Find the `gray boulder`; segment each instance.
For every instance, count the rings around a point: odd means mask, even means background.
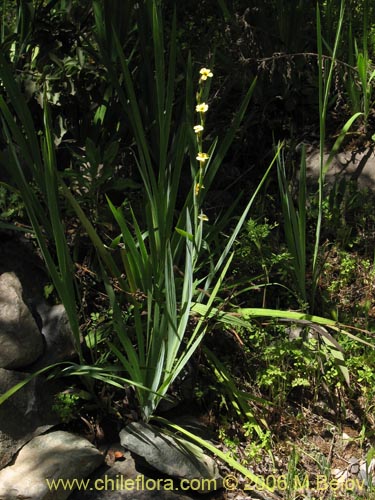
[[[38,377],[30,381],[21,389],[0,405],[0,469],[6,466],[21,447],[32,438],[44,432],[59,422],[58,416],[52,411],[53,393],[58,391],[54,384]],[[0,394],[3,394],[17,384],[22,382],[30,374],[0,369]]]
[[[0,471],[0,500],[18,500],[23,497],[32,500],[63,500],[69,497],[76,486],[92,472],[103,462],[103,456],[96,447],[84,438],[64,431],[57,431],[34,438],[22,448],[17,457],[14,464]],[[70,485],[64,484],[54,488],[54,481],[60,480],[74,481]]]
[[[330,185],[344,178],[348,181],[352,181],[356,182],[360,190],[367,189],[375,191],[375,156],[374,147],[361,149],[344,151],[339,153],[334,156],[325,177],[325,182]],[[307,149],[307,175],[311,180],[316,182],[319,177],[320,163],[320,152],[318,146],[313,146]],[[326,149],[324,153],[324,162],[328,161],[330,151]]]
[[[24,302],[22,296],[22,287],[20,281],[14,273],[3,273],[0,277],[0,368],[8,368],[17,369],[26,367],[35,361],[43,353],[43,338],[30,311]]]
[[[61,361],[71,360],[76,354],[73,335],[65,308],[62,304],[51,306],[47,305],[44,301],[40,301],[36,306],[36,310],[41,319],[42,325],[42,331],[45,341],[45,349],[43,355],[30,367],[33,371]]]
[[[144,470],[134,460],[129,451],[124,452],[123,459],[116,461],[110,467],[103,465],[90,476],[92,488],[84,491],[76,489],[68,500],[178,500],[201,500],[203,496],[196,493],[183,491],[178,488],[178,483],[169,486],[167,481],[160,480],[158,484],[156,479],[151,478],[150,475],[144,474]],[[204,496],[205,500],[211,500],[217,497],[216,493],[208,497]],[[107,489],[101,489],[102,484],[107,484]]]
[[[202,493],[221,488],[222,484],[222,479],[215,461],[204,453],[199,447],[181,438],[173,437],[147,424],[140,422],[133,422],[124,428],[120,433],[120,439],[121,445],[140,457],[151,467],[164,474],[176,478],[185,479],[189,481],[194,480],[194,487],[195,491]],[[200,481],[201,487],[195,488]]]

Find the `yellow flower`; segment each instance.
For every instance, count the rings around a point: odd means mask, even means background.
[[[198,152],[196,159],[197,160],[200,162],[204,162],[209,159],[209,155],[205,153],[201,152]]]
[[[206,215],[202,213],[203,214],[198,215],[198,219],[200,219],[202,221],[207,221],[209,220],[207,216]]]
[[[194,132],[197,134],[203,131],[204,129],[205,128],[201,125],[196,125],[192,128],[194,128]]]
[[[196,105],[196,112],[203,113],[205,113],[208,109],[208,105],[206,103],[203,103]]]
[[[201,189],[204,189],[204,186],[198,183],[196,183],[195,188],[195,194],[197,197]]]
[[[202,68],[200,71],[201,76],[201,80],[205,81],[209,76],[210,78],[214,75],[213,74],[211,70],[206,68]]]

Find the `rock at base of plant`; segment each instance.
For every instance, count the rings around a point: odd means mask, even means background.
[[[0,469],[6,466],[21,447],[33,438],[45,432],[53,426],[59,423],[59,418],[52,409],[54,392],[57,390],[56,384],[52,382],[46,382],[42,377],[36,377],[27,383],[0,406]],[[3,394],[17,384],[22,383],[29,374],[2,369],[0,369],[0,394]]]
[[[122,446],[143,459],[147,465],[163,474],[174,478],[185,479],[189,481],[194,480],[194,489],[200,481],[201,486],[194,490],[200,493],[205,493],[222,487],[222,479],[215,461],[204,453],[199,447],[181,438],[173,437],[150,425],[139,422],[133,422],[124,428],[120,433],[120,439]]]
[[[43,355],[29,368],[35,371],[55,363],[73,359],[76,354],[76,350],[74,344],[73,334],[69,324],[69,320],[64,306],[60,304],[52,306],[48,306],[44,301],[40,301],[36,306],[36,310],[40,316],[42,323],[42,333],[45,339],[45,350]]]
[[[22,448],[17,457],[14,464],[0,471],[0,500],[17,500],[23,498],[31,500],[64,500],[71,496],[74,486],[83,485],[82,480],[103,463],[103,456],[97,448],[86,439],[64,431],[57,431],[34,438]],[[60,484],[67,480],[71,481],[69,486]],[[59,487],[54,487],[55,482],[61,480]]]
[[[178,482],[170,484],[171,480],[155,479],[155,474],[152,478],[135,461],[129,451],[123,451],[123,457],[115,462],[110,466],[103,465],[90,476],[90,484],[92,487],[84,491],[76,489],[68,500],[202,500],[221,500],[224,498],[221,492],[216,491],[208,495],[203,496],[198,493],[183,491],[178,486]]]
[[[43,338],[33,317],[22,297],[22,286],[19,280],[15,274],[6,272],[0,276],[0,368],[19,369],[27,366],[34,362],[43,353]]]

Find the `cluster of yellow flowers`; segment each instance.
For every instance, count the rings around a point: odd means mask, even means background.
[[[202,137],[202,133],[204,130],[205,114],[209,108],[208,104],[204,102],[200,102],[201,97],[202,93],[202,88],[204,83],[208,78],[212,78],[213,74],[211,70],[207,68],[202,68],[200,71],[200,76],[199,83],[201,88],[199,93],[197,95],[197,103],[195,110],[199,115],[200,119],[200,123],[193,127],[194,131],[197,136],[198,148],[198,152],[196,158],[200,165],[198,179],[195,184],[195,196],[198,196],[200,192],[204,187],[203,182],[204,170],[206,161],[209,160],[209,155],[202,151],[203,144]],[[202,213],[197,217],[202,221],[208,221],[208,217]]]

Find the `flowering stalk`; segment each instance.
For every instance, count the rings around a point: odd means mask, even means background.
[[[212,78],[213,74],[211,70],[203,67],[200,71],[199,88],[196,97],[196,102],[197,102],[195,110],[199,117],[199,123],[193,127],[196,136],[197,146],[197,150],[198,150],[196,158],[199,164],[198,172],[195,179],[194,194],[195,220],[199,219],[202,222],[208,220],[207,216],[202,213],[198,215],[199,206],[198,201],[201,191],[204,187],[203,181],[206,168],[206,163],[209,159],[209,155],[203,151],[203,132],[204,130],[206,113],[208,109],[208,104],[202,101],[203,92],[205,83],[208,78]]]

